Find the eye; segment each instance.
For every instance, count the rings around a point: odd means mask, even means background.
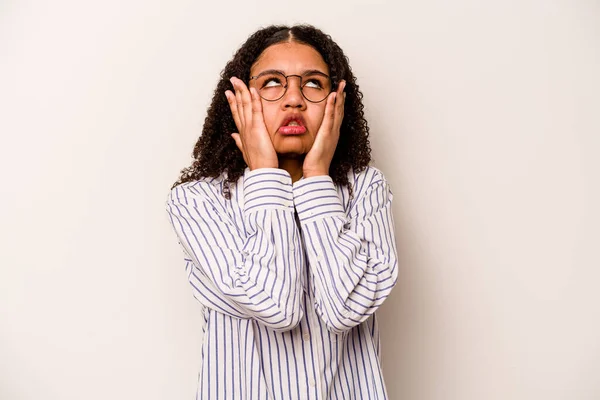
[[[268,78],[263,84],[262,87],[272,87],[281,86],[281,82],[280,79],[274,77],[270,77],[272,78]]]
[[[304,87],[314,88],[316,89],[320,89],[323,87],[320,81],[316,79],[310,79],[305,82]]]

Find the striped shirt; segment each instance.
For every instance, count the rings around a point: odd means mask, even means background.
[[[379,333],[375,312],[389,294],[397,281],[397,262],[391,205],[392,193],[382,173],[370,166],[359,174],[349,173],[353,197],[345,186],[336,186],[329,176],[309,177],[293,183],[286,170],[268,168],[249,170],[232,186],[230,199],[223,197],[224,176],[180,184],[169,193],[167,211],[185,256],[185,268],[195,296],[203,307],[203,340],[197,399],[260,400],[319,399],[386,399],[387,395],[381,370]]]

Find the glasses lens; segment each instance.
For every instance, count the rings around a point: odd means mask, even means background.
[[[257,83],[257,86],[260,96],[266,100],[272,101],[281,98],[285,92],[286,78],[281,74],[274,72],[272,73],[267,73],[259,75],[256,79]]]
[[[278,72],[266,72],[256,77],[256,86],[261,97],[268,101],[272,101],[280,99],[286,93],[286,77]],[[322,101],[328,96],[331,91],[331,80],[326,76],[318,74],[311,74],[302,77],[302,92],[307,99],[312,102],[318,102]]]
[[[303,82],[302,91],[304,95],[309,101],[314,102],[319,102],[324,100],[329,94],[331,90],[331,83],[329,78],[325,76],[318,74],[303,76]]]

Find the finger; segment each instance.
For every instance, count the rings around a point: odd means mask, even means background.
[[[237,83],[240,91],[242,104],[243,108],[244,117],[244,121],[250,124],[252,120],[252,116],[253,111],[252,106],[252,98],[248,89],[244,82],[238,79]]]
[[[252,103],[252,122],[254,126],[258,126],[258,124],[264,124],[264,120],[262,108],[262,104],[258,93],[255,88],[250,88],[251,99]]]
[[[338,91],[336,98],[336,103],[334,121],[334,126],[339,128],[343,119],[344,113],[346,94],[345,90],[346,86],[346,82],[343,80],[338,89],[339,93]]]
[[[337,95],[337,91],[329,95],[327,99],[324,117],[321,126],[317,135],[317,137],[326,135],[330,132],[332,127],[333,127],[334,117],[335,102]]]
[[[337,131],[341,125],[341,121],[343,117],[345,98],[345,92],[344,92],[346,85],[346,80],[341,80],[337,87],[336,91],[334,92],[335,96],[333,111],[332,120],[332,128]]]
[[[346,92],[345,91],[346,85],[346,81],[342,81],[339,86],[337,91],[336,104],[339,107],[343,108],[343,104],[344,106]]]
[[[236,104],[240,121],[242,125],[242,129],[240,129],[240,132],[243,132],[244,128],[246,124],[245,117],[243,110],[242,96],[240,91],[239,84],[239,79],[232,77],[230,80],[235,90]]]
[[[225,90],[225,95],[228,101],[230,109],[232,113],[233,118],[237,128],[240,132],[242,129],[242,127],[237,107],[235,95],[230,91],[228,89],[226,92]]]
[[[342,80],[338,86],[337,90],[335,91],[339,94],[337,95],[341,95],[344,91],[346,86],[346,81],[344,80]]]

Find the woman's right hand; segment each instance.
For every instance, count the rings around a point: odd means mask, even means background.
[[[278,158],[265,124],[262,109],[262,105],[260,97],[255,88],[248,89],[244,82],[233,76],[230,80],[235,90],[235,94],[228,90],[225,92],[234,120],[239,132],[230,134],[243,155],[244,159],[250,170],[261,168],[278,168]]]

